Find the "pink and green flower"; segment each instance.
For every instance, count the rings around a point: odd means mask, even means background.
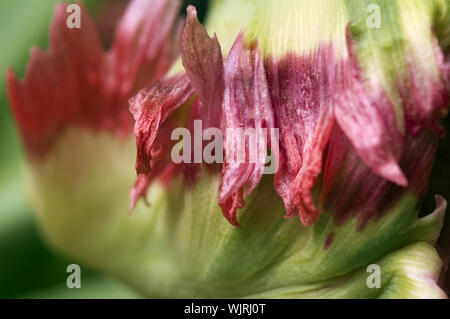
[[[446,130],[442,124],[450,103],[450,4],[448,0],[371,1],[349,0],[245,0],[213,0],[204,26],[198,21],[195,8],[189,5],[184,26],[177,17],[179,1],[132,1],[118,27],[112,49],[104,53],[88,14],[83,10],[83,28],[67,29],[64,24],[64,5],[57,7],[51,31],[50,49],[44,53],[34,49],[25,79],[17,82],[11,70],[8,74],[11,105],[29,157],[30,190],[43,231],[55,247],[127,283],[149,297],[406,298],[443,298],[447,296],[437,283],[443,266],[435,246],[443,223],[446,201],[437,194],[435,211],[419,219],[419,211],[428,186],[438,145]],[[173,163],[171,132],[178,127],[193,129],[195,119],[203,122],[203,130],[210,128],[279,129],[279,139],[269,139],[268,148],[280,161],[275,175],[263,175],[264,161],[239,163]],[[367,285],[368,266],[374,264],[381,268],[380,289]],[[375,3],[380,13],[379,25],[369,25],[367,8]],[[256,144],[245,143],[245,154],[257,154]],[[234,140],[224,140],[224,153],[233,152]],[[133,182],[133,160],[138,178]],[[132,215],[128,215],[131,191]]]

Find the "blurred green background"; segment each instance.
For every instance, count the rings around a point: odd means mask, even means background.
[[[20,140],[14,125],[8,103],[5,81],[6,67],[11,66],[20,79],[24,74],[30,49],[34,44],[42,48],[47,47],[49,29],[56,0],[27,1],[3,0],[0,4],[0,37],[1,41],[0,60],[0,71],[2,75],[0,83],[0,241],[0,298],[134,298],[139,296],[121,284],[103,276],[74,260],[70,260],[50,250],[43,241],[32,215],[32,208],[28,205],[22,177],[22,169],[25,162]],[[115,24],[123,11],[128,1],[122,0],[85,0],[83,2],[97,23],[105,48],[110,44]],[[66,266],[73,263],[81,264],[81,289],[70,289],[66,287]],[[200,20],[204,15],[207,5],[207,0],[185,1],[179,14],[183,14],[187,4],[193,4],[198,8]]]

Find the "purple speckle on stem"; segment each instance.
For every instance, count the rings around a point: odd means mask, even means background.
[[[332,243],[334,239],[334,233],[330,233],[326,238],[326,239],[324,243],[324,248],[325,250],[329,248]]]

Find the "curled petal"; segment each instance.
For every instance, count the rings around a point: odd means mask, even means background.
[[[224,87],[223,70],[223,63],[221,51],[217,38],[211,39],[204,28],[197,19],[195,7],[189,6],[186,24],[182,36],[181,46],[182,60],[186,70],[186,74],[167,78],[142,91],[130,101],[130,108],[136,121],[134,133],[136,138],[137,150],[136,170],[138,177],[131,193],[131,208],[133,209],[138,199],[145,196],[151,179],[151,171],[154,171],[154,146],[160,126],[168,116],[191,97],[195,90],[198,96],[197,101],[191,111],[197,114],[201,120],[206,121],[204,128],[220,126],[222,101]],[[183,165],[188,174],[193,180],[198,168],[196,164]]]
[[[134,133],[136,138],[137,152],[136,164],[137,180],[131,192],[131,209],[133,209],[137,201],[140,197],[144,198],[151,179],[151,173],[154,166],[154,161],[155,157],[159,152],[155,147],[155,142],[159,134],[160,127],[164,122],[175,110],[189,99],[193,93],[192,87],[186,75],[178,75],[166,79],[162,79],[153,85],[140,91],[137,95],[130,100],[130,110],[134,117],[135,121]]]
[[[352,143],[365,163],[381,176],[401,186],[406,186],[408,182],[398,165],[398,161],[402,153],[403,147],[403,136],[396,123],[394,108],[386,93],[376,84],[363,80],[357,59],[353,52],[352,44],[348,35],[348,49],[350,53],[348,60],[338,66],[338,71],[335,95],[335,102],[334,111],[336,119],[340,126]]]
[[[223,106],[224,115],[227,132],[225,142],[225,151],[227,159],[223,165],[222,174],[222,179],[219,191],[219,203],[226,218],[234,225],[238,226],[236,215],[236,210],[243,207],[245,203],[243,198],[244,192],[243,188],[246,187],[246,195],[250,194],[258,184],[263,173],[267,150],[267,129],[273,128],[273,117],[264,67],[260,51],[256,44],[250,48],[246,48],[242,34],[240,33],[227,58],[225,69],[225,90]],[[243,156],[242,161],[237,160],[239,156]]]

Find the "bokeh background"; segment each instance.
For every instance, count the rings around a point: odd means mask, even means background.
[[[28,203],[22,176],[25,161],[21,143],[10,112],[5,83],[6,67],[11,66],[20,78],[24,75],[30,49],[34,45],[46,49],[48,41],[48,33],[56,0],[23,1],[11,0],[1,0],[0,5],[0,81],[0,298],[135,298],[140,296],[121,284],[94,271],[74,260],[69,259],[51,250],[43,240],[39,230],[33,219],[32,210]],[[110,45],[116,23],[129,1],[123,0],[84,0],[83,2],[96,22],[105,48]],[[81,289],[69,289],[66,285],[66,266],[73,263],[80,264],[82,270]],[[200,20],[204,17],[208,2],[204,0],[184,1],[180,14],[185,14],[184,9],[189,4],[193,4],[197,7]]]

